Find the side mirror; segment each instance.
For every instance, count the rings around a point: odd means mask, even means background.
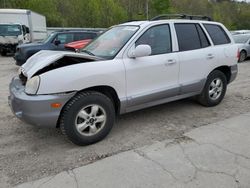
[[[76,54],[77,53],[80,53],[80,49],[75,49]]]
[[[55,40],[54,43],[57,47],[59,44],[61,44],[61,41],[59,40]]]
[[[26,33],[30,33],[30,31],[28,27],[26,27]]]
[[[134,58],[143,57],[151,55],[152,51],[150,46],[148,45],[139,45],[135,48],[136,49],[132,51],[129,55],[130,58]]]

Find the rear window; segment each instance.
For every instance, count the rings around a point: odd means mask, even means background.
[[[204,25],[212,40],[214,44],[214,45],[218,45],[227,44],[231,42],[228,36],[222,27],[218,25],[210,24],[204,24]]]
[[[198,49],[210,46],[210,44],[204,32],[200,26],[199,24],[193,23],[176,23],[175,26],[177,37],[178,37],[179,51],[185,51]]]

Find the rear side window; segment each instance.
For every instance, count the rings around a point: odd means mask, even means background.
[[[171,38],[170,29],[168,24],[166,24],[162,25],[154,26],[149,29],[137,40],[135,44],[136,46],[144,44],[146,44],[150,46],[152,50],[152,55],[156,55],[160,54],[169,53],[172,51],[172,45]]]
[[[201,48],[201,42],[199,34],[197,30],[196,24],[182,23],[179,23],[175,24],[175,27],[178,40],[179,47],[179,51],[184,51],[193,50]]]
[[[210,24],[204,24],[204,25],[210,36],[215,46],[216,45],[227,44],[231,42],[228,36],[222,27],[218,25]]]
[[[202,49],[203,48],[210,46],[210,42],[209,42],[207,37],[203,30],[199,24],[196,24],[197,29],[200,39]]]

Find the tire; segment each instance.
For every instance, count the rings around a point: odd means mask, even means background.
[[[240,53],[240,55],[239,62],[243,62],[247,57],[247,55],[246,51],[242,50]]]
[[[114,105],[111,99],[105,95],[101,93],[93,91],[88,91],[80,93],[75,96],[67,103],[63,109],[59,120],[59,124],[63,134],[65,134],[71,142],[80,146],[92,144],[97,142],[105,138],[113,127],[115,120],[115,112]]]
[[[4,56],[8,55],[7,54],[7,52],[3,50],[2,52],[1,50],[1,55]]]
[[[223,99],[225,95],[227,88],[227,80],[225,74],[218,70],[214,70],[216,71],[211,72],[208,77],[205,85],[202,92],[198,97],[198,102],[202,105],[208,107],[210,107],[218,105]]]

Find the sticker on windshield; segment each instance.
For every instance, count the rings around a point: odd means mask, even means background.
[[[132,31],[136,31],[137,29],[137,27],[127,26],[123,28],[123,30]]]

